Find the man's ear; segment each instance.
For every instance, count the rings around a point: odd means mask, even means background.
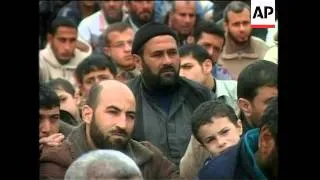
[[[206,59],[202,64],[203,71],[207,74],[211,74],[212,68],[212,61],[210,59]]]
[[[228,25],[226,21],[223,22],[224,30],[226,32],[228,32]]]
[[[87,105],[84,105],[82,108],[82,117],[83,121],[87,124],[90,124],[92,121],[93,113],[94,113],[92,108]]]
[[[47,36],[47,42],[50,43],[52,42],[53,36],[52,34],[48,33]]]
[[[239,118],[237,121],[237,126],[236,127],[239,134],[239,136],[241,136],[243,132],[243,129],[242,122]]]
[[[243,98],[239,98],[238,101],[238,105],[239,107],[246,117],[251,117],[252,115],[252,108],[251,103],[247,100]]]
[[[136,63],[136,68],[140,71],[142,68],[142,60],[140,56],[135,54],[131,55],[133,56],[134,60]]]

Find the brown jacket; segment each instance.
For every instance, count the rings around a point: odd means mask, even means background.
[[[256,61],[257,60],[262,60],[264,57],[266,53],[269,48],[264,41],[256,37],[252,36],[251,35],[250,41],[246,44],[240,46],[234,43],[228,35],[226,35],[226,43],[223,49],[223,51],[218,60],[218,64],[225,68],[230,72],[234,79],[238,79],[238,77],[240,73],[245,67],[251,63]]]
[[[84,123],[74,129],[70,134],[61,146],[51,147],[44,149],[40,158],[40,179],[44,179],[48,178],[55,179],[63,179],[66,172],[71,163],[83,154],[88,152],[92,149],[88,146],[86,142],[85,129],[85,125]],[[144,179],[179,179],[179,172],[177,167],[165,157],[163,155],[157,148],[148,142],[138,142],[131,139],[128,144],[126,151],[125,149],[126,154],[132,158],[136,162],[140,169],[143,175]]]
[[[192,135],[186,151],[180,162],[180,176],[186,179],[194,179],[196,178],[201,167],[203,167],[204,162],[210,155],[209,151],[208,151],[195,139],[193,135]]]

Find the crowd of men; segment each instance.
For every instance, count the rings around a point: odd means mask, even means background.
[[[70,180],[85,179],[277,179],[278,167],[277,139],[278,107],[277,99],[278,91],[278,52],[277,27],[268,29],[252,29],[250,25],[250,1],[150,1],[92,1],[40,1],[41,19],[44,23],[40,25],[39,47],[39,131],[40,179],[66,179]]]

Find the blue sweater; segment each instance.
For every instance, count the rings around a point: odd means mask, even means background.
[[[224,152],[219,156],[209,159],[205,162],[204,167],[200,169],[198,176],[199,179],[256,179],[267,180],[267,179],[258,166],[255,160],[254,154],[258,149],[259,129],[252,129],[247,132],[238,144],[232,147]]]

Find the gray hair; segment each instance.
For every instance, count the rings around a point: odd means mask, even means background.
[[[248,9],[250,13],[250,7],[246,2],[240,1],[231,1],[225,8],[223,12],[223,17],[225,22],[228,22],[229,21],[228,16],[228,12],[233,11],[231,12],[237,13],[241,13],[244,9]]]
[[[68,169],[65,176],[64,180],[88,180],[93,178],[98,179],[129,179],[133,178],[142,180],[142,174],[139,168],[133,160],[122,152],[114,150],[94,150],[81,156],[72,163]]]

